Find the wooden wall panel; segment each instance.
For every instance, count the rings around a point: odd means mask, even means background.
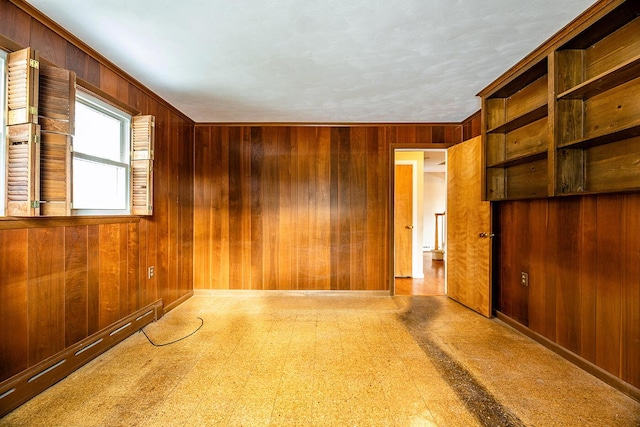
[[[31,32],[31,16],[26,13],[10,2],[5,0],[0,2],[0,32],[10,39],[22,46],[28,46],[29,44]]]
[[[120,319],[120,288],[126,284],[120,283],[120,224],[107,224],[99,226],[99,271],[98,275],[99,279],[99,328],[101,329],[115,322]]]
[[[65,349],[64,307],[65,303],[64,270],[64,228],[35,228],[29,230],[28,243],[28,310],[29,364],[33,365]]]
[[[4,379],[16,374],[29,367],[29,352],[28,313],[27,309],[28,293],[28,230],[0,230],[0,247],[2,251],[0,258],[0,326],[0,378]]]
[[[430,141],[451,144],[461,142],[462,125],[336,126],[230,126],[201,124],[195,130],[194,211],[194,285],[195,289],[354,290],[387,290],[388,246],[387,240],[389,179],[388,159],[391,142],[409,144]]]
[[[478,111],[463,121],[462,124],[463,140],[467,140],[477,136],[481,135],[481,113],[482,112]]]
[[[637,213],[640,208],[640,193],[560,198],[530,201],[504,202],[495,205],[499,221],[500,271],[493,273],[498,275],[499,311],[636,387],[640,387],[640,271],[640,222]],[[529,271],[529,287],[525,288],[517,281],[520,271]],[[524,318],[516,307],[526,307],[528,316]]]
[[[621,297],[622,301],[621,318],[622,327],[621,342],[622,353],[621,358],[621,376],[623,380],[633,384],[640,384],[640,363],[636,361],[640,356],[640,214],[640,197],[625,196],[621,227],[626,236],[625,243],[622,253],[622,265],[627,266],[623,271],[621,283],[628,285],[623,287]]]
[[[596,353],[595,343],[596,317],[596,301],[597,265],[594,261],[597,256],[597,241],[594,237],[597,231],[596,198],[592,197],[580,198],[579,217],[579,249],[578,254],[579,264],[577,268],[580,286],[580,298],[579,302],[581,311],[580,328],[579,333],[581,337],[580,355],[590,362],[595,363]]]
[[[71,43],[67,43],[66,50],[66,59],[64,67],[65,68],[75,72],[77,77],[78,78],[82,79],[95,86],[99,86],[100,82],[100,63],[76,46]]]
[[[0,224],[0,381],[18,373],[39,361],[74,344],[104,327],[161,298],[166,306],[184,297],[193,290],[193,157],[194,123],[122,71],[65,31],[25,6],[18,7],[7,0],[0,0],[0,34],[22,47],[32,46],[40,51],[40,56],[56,65],[76,72],[79,79],[92,85],[104,94],[142,114],[153,114],[158,118],[155,145],[157,156],[154,166],[156,212],[152,217],[107,220],[82,218],[21,220],[4,219]],[[155,266],[155,277],[147,278],[148,266]]]
[[[39,51],[40,58],[47,60],[55,64],[66,64],[66,50],[67,44],[64,39],[49,28],[36,20],[32,20],[31,25],[31,30],[29,46]]]
[[[65,232],[65,305],[65,345],[69,346],[89,336],[88,323],[88,229],[85,225],[75,227],[66,227]]]
[[[625,247],[622,234],[622,196],[599,196],[597,206],[597,229],[595,237],[597,244],[596,268],[596,364],[616,375],[620,375],[621,309],[622,256]]]

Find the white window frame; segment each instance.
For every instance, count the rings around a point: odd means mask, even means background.
[[[0,49],[0,100],[2,100],[2,104],[0,106],[0,142],[1,140],[0,159],[0,216],[5,216],[5,202],[6,196],[5,192],[6,168],[6,138],[5,134],[6,128],[6,121],[5,114],[7,106],[6,105],[6,97],[5,93],[6,89],[6,58],[7,52]]]
[[[78,90],[76,94],[76,101],[81,103],[102,113],[119,120],[121,124],[121,129],[120,152],[121,150],[120,162],[111,160],[82,153],[73,150],[73,159],[77,158],[91,161],[102,164],[121,167],[125,169],[125,203],[126,209],[77,209],[72,206],[72,215],[130,215],[130,186],[131,181],[130,150],[131,115],[101,100],[89,93],[84,91]],[[72,181],[76,181],[76,175],[74,172]]]

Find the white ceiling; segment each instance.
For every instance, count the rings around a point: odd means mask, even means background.
[[[479,101],[474,95],[591,5],[594,0],[247,0],[27,0],[34,6],[165,99],[196,122],[439,122],[462,121],[479,109]]]

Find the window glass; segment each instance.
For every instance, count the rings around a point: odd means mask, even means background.
[[[86,104],[82,102],[76,102],[76,120],[74,144],[74,150],[85,154],[116,161],[122,161],[122,146],[116,141],[120,141],[122,130],[122,119],[116,116],[110,115],[90,104]],[[97,128],[100,132],[95,132]]]
[[[75,214],[129,214],[129,181],[130,177],[129,156],[129,137],[131,116],[83,92],[78,92],[76,105],[75,132],[73,143],[73,208]]]

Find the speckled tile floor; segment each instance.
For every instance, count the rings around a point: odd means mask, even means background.
[[[185,340],[163,347],[153,347],[143,333],[137,333],[0,420],[1,426],[448,426],[640,426],[640,403],[622,394],[496,320],[488,320],[443,297],[395,297],[300,293],[284,294],[243,294],[223,293],[213,296],[197,295],[144,330],[155,343],[165,343],[190,334],[204,321],[202,328]]]

